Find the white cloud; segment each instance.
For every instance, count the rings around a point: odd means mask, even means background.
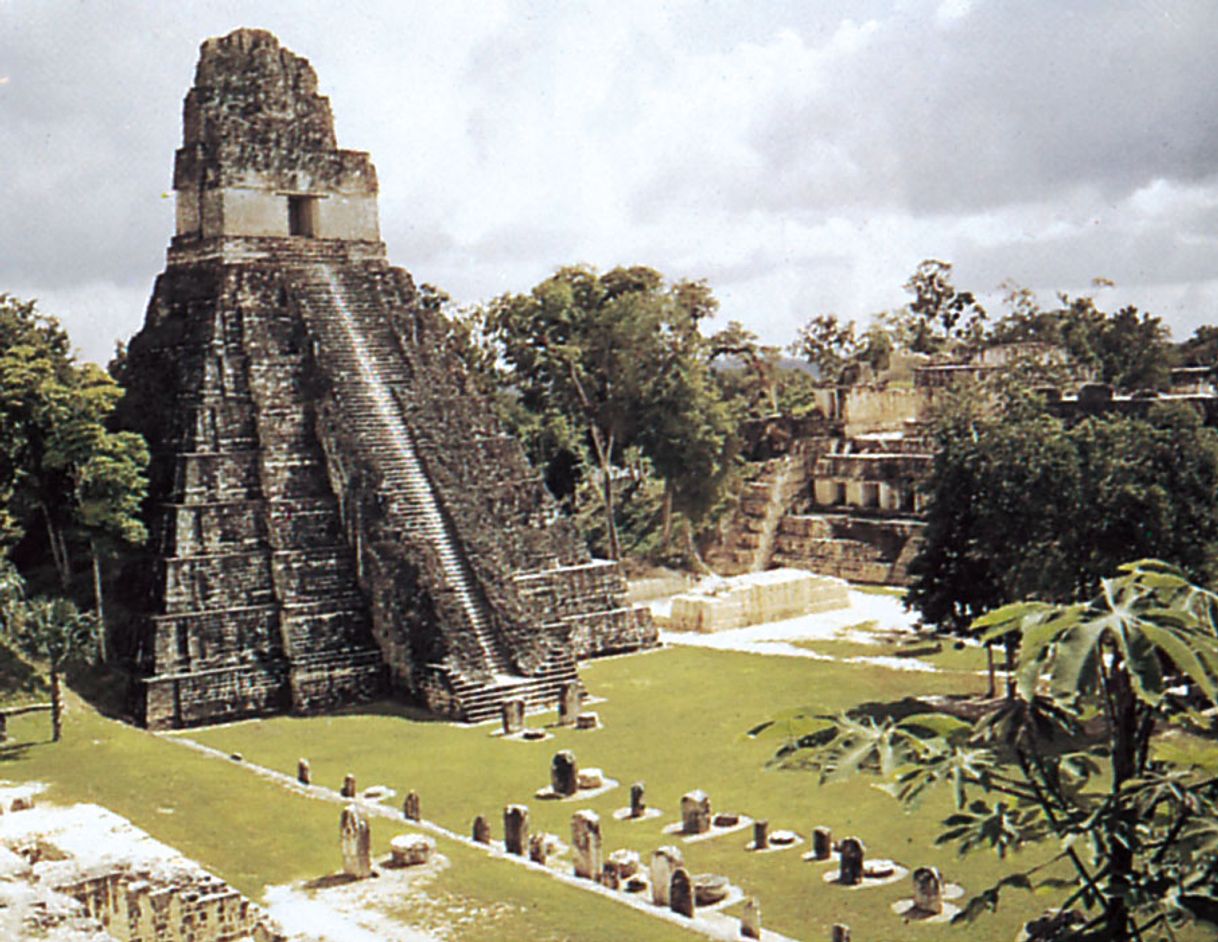
[[[0,8],[0,122],[0,193],[7,219],[0,231],[0,289],[36,294],[60,311],[86,354],[101,359],[138,324],[173,225],[164,192],[180,135],[180,110],[201,40],[241,25],[265,26],[314,64],[333,106],[341,146],[369,150],[380,171],[382,226],[392,259],[466,303],[529,286],[563,263],[648,263],[675,277],[708,277],[722,301],[722,317],[740,319],[771,341],[785,343],[809,314],[829,310],[859,318],[903,301],[901,286],[921,257],[954,260],[959,284],[987,292],[1008,276],[1047,292],[1082,285],[1099,273],[1117,280],[1119,297],[1145,299],[1182,328],[1213,311],[1212,265],[1218,221],[1218,129],[1211,98],[1218,67],[1209,47],[1218,9],[1202,1],[1150,10],[1135,1],[1079,10],[1048,2],[1015,6],[950,0],[866,0],[836,4],[775,0],[767,4],[490,2],[326,4],[228,0],[184,6],[169,19],[159,4],[129,0],[89,7],[64,0],[17,0]]]

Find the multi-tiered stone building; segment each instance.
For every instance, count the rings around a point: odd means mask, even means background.
[[[177,230],[140,331],[128,346],[125,416],[151,444],[149,543],[138,645],[138,709],[148,727],[165,728],[275,712],[322,710],[399,689],[444,714],[474,720],[489,716],[506,698],[546,703],[576,677],[575,658],[655,644],[655,630],[646,615],[624,603],[624,582],[615,564],[592,559],[514,440],[500,428],[454,350],[447,321],[422,299],[409,274],[388,264],[379,234],[376,172],[367,154],[337,148],[330,109],[310,65],[264,31],[240,30],[204,44],[184,114],[184,145],[176,154]]]

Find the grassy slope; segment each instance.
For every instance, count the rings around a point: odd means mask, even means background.
[[[933,802],[918,815],[904,815],[894,800],[860,780],[821,788],[808,774],[768,770],[763,766],[775,744],[748,739],[743,732],[781,710],[810,704],[825,711],[918,693],[978,691],[984,681],[968,674],[918,674],[803,659],[773,658],[686,648],[586,664],[584,674],[606,727],[593,732],[562,730],[544,743],[509,742],[490,736],[491,726],[465,728],[410,718],[393,706],[315,718],[282,718],[190,732],[193,738],[263,765],[293,773],[298,756],[310,758],[316,783],[337,787],[347,770],[357,774],[361,788],[376,784],[420,791],[424,816],[466,833],[475,814],[487,814],[499,836],[502,805],[518,800],[531,806],[534,827],[568,837],[570,813],[585,806],[600,812],[608,851],[626,845],[646,854],[672,839],[661,834],[662,825],[675,819],[681,793],[698,786],[708,791],[717,810],[737,810],[806,834],[813,824],[828,824],[838,836],[859,834],[873,855],[895,858],[908,866],[938,864],[948,877],[975,891],[999,875],[998,862],[980,854],[963,861],[932,843],[947,805]],[[201,862],[256,897],[264,886],[323,874],[337,869],[337,806],[292,795],[233,762],[208,758],[174,743],[75,709],[63,744],[10,748],[0,756],[0,777],[54,782],[52,798],[103,803]],[[1049,902],[1015,892],[998,913],[969,929],[903,924],[888,910],[891,903],[908,895],[908,882],[850,892],[823,883],[824,866],[800,861],[801,849],[756,856],[742,850],[750,835],[739,833],[684,847],[692,871],[723,872],[761,899],[767,926],[803,939],[825,939],[833,922],[846,922],[862,939],[1005,939]],[[652,940],[692,938],[677,928],[446,841],[442,849],[455,863],[434,885],[442,904],[407,915],[422,927],[443,923],[449,911],[505,900],[513,904],[485,921],[451,930],[451,939]],[[599,766],[623,785],[602,797],[575,803],[540,802],[531,794],[548,781],[549,759],[558,748],[573,748],[583,766]],[[627,803],[630,782],[646,780],[649,803],[666,811],[662,818],[632,824],[612,820],[611,811]],[[14,721],[14,733],[40,739],[46,735],[45,716]],[[380,850],[399,829],[374,820],[374,840]]]

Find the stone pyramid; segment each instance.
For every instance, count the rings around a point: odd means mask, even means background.
[[[124,422],[145,434],[151,447],[148,557],[140,567],[137,710],[148,727],[167,728],[284,711],[314,712],[398,691],[443,714],[474,721],[493,715],[507,698],[547,704],[576,679],[575,658],[655,644],[656,631],[645,613],[628,606],[617,564],[593,559],[549,496],[518,443],[501,429],[454,351],[448,322],[421,298],[409,274],[388,264],[379,233],[376,174],[367,153],[337,149],[330,108],[310,65],[264,31],[243,29],[205,42],[184,111],[184,144],[175,157],[177,227],[141,329],[128,346]]]

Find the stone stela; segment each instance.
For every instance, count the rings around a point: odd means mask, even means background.
[[[504,814],[504,842],[505,848],[508,853],[520,856],[525,856],[529,835],[529,809],[525,805],[513,804],[505,807]]]
[[[710,831],[712,820],[711,804],[709,797],[702,790],[695,790],[684,795],[681,800],[682,833],[689,835],[698,835]]]
[[[343,809],[340,818],[340,837],[344,874],[355,879],[363,879],[372,876],[371,855],[371,841],[369,824],[363,813],[356,805],[352,804]]]

